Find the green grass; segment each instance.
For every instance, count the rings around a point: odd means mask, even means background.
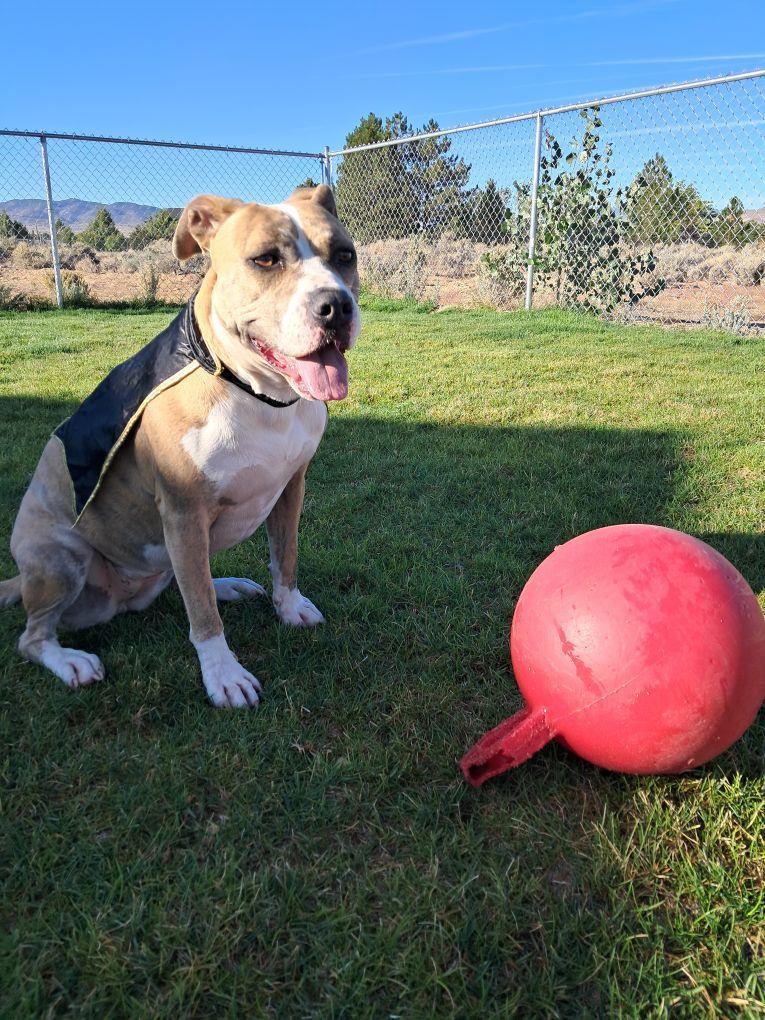
[[[313,632],[287,630],[261,602],[223,609],[229,642],[265,684],[266,700],[258,713],[218,713],[206,702],[179,597],[169,590],[148,611],[78,635],[77,644],[103,657],[108,680],[76,694],[12,652],[24,616],[17,607],[0,615],[4,889],[0,1013],[4,1017],[644,1017],[760,1016],[765,1009],[763,725],[759,724],[710,767],[679,778],[639,778],[603,773],[552,745],[522,768],[474,792],[461,780],[456,761],[479,734],[519,705],[507,654],[508,621],[524,580],[553,546],[588,528],[635,520],[672,525],[708,539],[738,566],[762,598],[765,587],[765,341],[617,327],[566,314],[436,313],[382,304],[367,309],[361,341],[351,358],[352,396],[331,410],[329,429],[311,469],[301,536],[301,587],[326,613],[328,624]],[[106,371],[162,328],[169,315],[81,312],[0,315],[0,506],[5,536],[46,436]],[[265,544],[261,537],[216,558],[215,571],[267,580]],[[13,571],[5,548],[0,573]]]

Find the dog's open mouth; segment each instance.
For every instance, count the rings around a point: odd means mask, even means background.
[[[293,358],[277,351],[259,340],[252,340],[253,345],[265,360],[278,371],[289,379],[293,386],[302,396],[323,401],[344,399],[348,393],[348,366],[340,345],[335,341],[330,342],[308,355]]]

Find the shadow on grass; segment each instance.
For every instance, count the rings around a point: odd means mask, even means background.
[[[36,791],[48,778],[72,788],[90,760],[100,763],[98,795],[71,817],[92,829],[93,874],[107,876],[99,891],[89,869],[71,870],[68,853],[58,858],[59,830],[68,805],[41,806],[18,779],[11,806],[20,837],[30,831],[51,859],[35,893],[43,904],[64,874],[80,919],[101,916],[100,901],[109,899],[103,928],[110,932],[128,908],[126,894],[110,891],[110,846],[131,845],[133,818],[153,837],[137,856],[147,864],[130,882],[131,893],[158,897],[151,938],[177,941],[172,903],[194,901],[182,934],[189,953],[205,958],[207,932],[246,916],[246,940],[234,923],[223,969],[211,958],[204,987],[193,992],[197,1014],[235,992],[252,1012],[365,1012],[373,998],[381,1014],[474,1015],[479,1011],[568,1016],[646,1015],[677,981],[660,947],[675,925],[647,864],[634,862],[632,833],[665,846],[656,869],[665,871],[692,780],[643,780],[599,773],[553,745],[522,769],[476,793],[460,781],[455,762],[477,736],[519,705],[507,655],[507,628],[513,605],[531,571],[555,546],[588,529],[632,520],[668,525],[682,439],[661,431],[453,426],[354,416],[343,409],[334,415],[309,476],[302,532],[301,586],[324,610],[330,623],[316,634],[285,632],[260,605],[224,609],[229,641],[270,685],[271,696],[258,716],[217,713],[203,706],[188,647],[184,613],[177,594],[169,592],[141,616],[126,617],[83,635],[83,645],[103,655],[113,680],[101,690],[64,697],[52,684],[36,697],[62,713],[61,728],[42,732],[46,713],[24,693],[11,698],[14,732],[22,747],[47,742],[26,782]],[[0,402],[3,521],[10,521],[48,433],[72,408],[69,404],[23,399]],[[129,960],[110,955],[110,984],[90,970],[87,938],[72,950],[64,936],[47,954],[47,966],[62,973],[61,1000],[108,1012],[125,985],[138,987]],[[733,561],[756,587],[765,585],[759,536],[701,535]],[[259,575],[265,553],[260,538],[217,557],[220,572]],[[754,774],[761,765],[754,736],[739,744],[714,766],[714,775]],[[55,907],[43,935],[53,947],[73,912]],[[161,965],[147,956],[147,995],[169,987]],[[19,923],[22,945],[40,938],[33,912]],[[144,943],[148,931],[132,913],[125,944]],[[202,866],[190,874],[175,866],[179,846]],[[655,815],[655,804],[668,804],[666,817]]]

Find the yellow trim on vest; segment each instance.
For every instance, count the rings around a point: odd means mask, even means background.
[[[193,361],[157,386],[146,396],[131,417],[107,455],[94,488],[79,514],[76,518],[73,527],[78,523],[98,492],[106,473],[114,458],[146,407],[156,396],[181,380],[192,372],[202,367],[197,361]],[[72,492],[74,498],[74,486],[72,482]]]

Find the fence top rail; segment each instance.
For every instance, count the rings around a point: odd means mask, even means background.
[[[539,118],[628,101],[758,78],[765,77],[765,68],[757,70],[681,83],[654,87],[622,94],[537,110],[481,122],[413,134],[399,138],[331,151],[327,155],[334,157],[382,148],[391,147],[448,135],[478,130],[484,128],[533,120]]]
[[[151,147],[185,149],[245,154],[324,159],[324,153],[287,150],[278,150],[206,144],[144,139],[37,131],[29,131],[9,129],[0,129],[0,136],[25,137],[29,138],[108,143],[128,145],[139,145]]]

